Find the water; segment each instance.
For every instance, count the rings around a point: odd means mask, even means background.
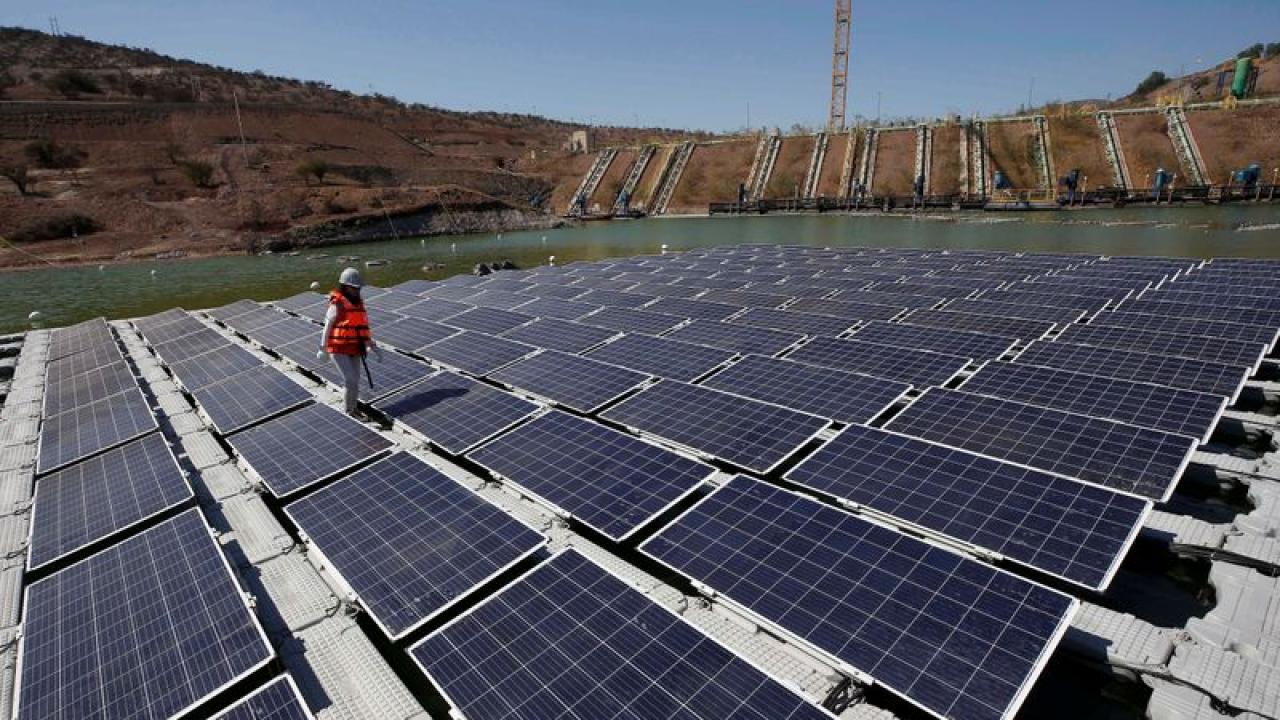
[[[27,314],[40,310],[44,327],[61,326],[100,315],[112,318],[141,316],[178,305],[190,309],[217,306],[243,297],[266,301],[305,291],[314,280],[327,290],[342,267],[338,255],[358,255],[366,282],[386,286],[414,278],[436,279],[470,271],[477,262],[509,259],[523,268],[546,263],[553,254],[558,263],[659,252],[664,242],[672,251],[742,242],[865,246],[1174,255],[1194,257],[1228,256],[1280,257],[1280,206],[1231,206],[1225,207],[1041,213],[951,214],[926,217],[825,215],[661,219],[596,223],[561,230],[391,241],[327,248],[294,256],[239,256],[194,260],[156,261],[77,268],[16,271],[2,274],[10,299],[0,311],[0,333],[28,329]],[[365,259],[386,259],[392,262],[383,267],[363,268]],[[441,263],[441,269],[423,271],[426,263]],[[331,257],[307,259],[323,252]]]

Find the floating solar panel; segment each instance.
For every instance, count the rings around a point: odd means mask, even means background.
[[[826,419],[719,391],[669,380],[662,381],[602,413],[605,419],[754,471],[768,472],[805,445],[829,424]]]
[[[329,357],[317,358],[316,354],[319,349],[318,339],[303,339],[273,348],[272,352],[295,363],[300,367],[308,369],[320,364],[331,364]]]
[[[441,372],[424,381],[379,400],[373,405],[376,409],[411,429],[450,453],[461,454],[537,412],[538,406],[514,395],[450,372]]]
[[[278,310],[268,307],[261,308],[237,315],[224,321],[227,326],[239,333],[247,335],[262,328],[284,320],[290,316]]]
[[[896,306],[832,299],[801,298],[788,305],[785,310],[837,317],[851,321],[892,320],[907,310],[906,306]]]
[[[447,320],[446,324],[459,328],[491,335],[497,335],[533,320],[532,316],[522,314],[517,312],[488,308],[477,307],[452,317]]]
[[[940,717],[988,720],[1012,718],[1069,625],[1077,602],[1068,596],[762,482],[740,476],[721,487],[641,547],[645,553],[706,586],[772,626],[872,677],[875,682]]]
[[[600,344],[617,335],[615,331],[584,324],[550,318],[543,318],[503,333],[502,337],[525,343],[536,347],[574,354],[583,352]]]
[[[1235,402],[1249,374],[1248,368],[1220,364],[1197,360],[1057,342],[1035,342],[1015,358],[1016,363],[1050,367],[1075,371],[1084,371],[1088,374],[1161,384],[1171,387],[1226,396],[1230,405]]]
[[[27,588],[20,662],[18,715],[25,719],[50,718],[131,717],[164,718],[179,716],[268,663],[274,654],[227,562],[197,509],[192,509],[33,584]]]
[[[121,360],[63,379],[59,382],[46,385],[43,401],[43,415],[48,417],[139,387],[130,367],[125,361]]]
[[[262,306],[258,303],[247,299],[240,299],[229,304],[205,311],[205,314],[219,321],[225,321],[238,315],[252,311],[261,309]]]
[[[402,349],[410,352],[458,333],[460,330],[441,323],[414,317],[408,317],[378,328],[376,338],[379,343]]]
[[[1099,314],[1091,319],[1090,326],[1117,327],[1225,339],[1246,342],[1263,343],[1270,351],[1274,349],[1280,336],[1280,329],[1262,327],[1241,323],[1221,321],[1209,321],[1192,318],[1175,318],[1120,311],[1112,311]]]
[[[236,703],[223,713],[216,716],[214,720],[314,720],[291,677],[284,675],[260,688]]]
[[[207,327],[200,330],[170,341],[154,346],[154,350],[164,362],[171,365],[182,362],[215,349],[232,345],[231,341],[218,332]]]
[[[1056,288],[1039,291],[1012,290],[990,291],[982,294],[977,300],[993,301],[1012,304],[1064,308],[1082,311],[1091,315],[1102,311],[1111,301],[1108,296],[1095,294],[1087,297],[1060,291]],[[1040,285],[1031,286],[1038,290]]]
[[[860,291],[841,291],[830,299],[843,302],[884,305],[902,308],[932,308],[948,300],[944,297],[901,293],[879,292],[862,290]]]
[[[228,439],[229,443],[275,497],[282,498],[366,462],[392,446],[383,436],[337,410],[324,405],[311,404],[239,433]]]
[[[1226,405],[1226,399],[1222,396],[1121,379],[1015,363],[992,362],[987,364],[961,386],[962,390],[1131,424],[1191,436],[1206,444]]]
[[[532,284],[521,292],[539,298],[573,299],[587,292],[589,288],[540,282]]]
[[[74,376],[105,366],[123,361],[123,356],[116,344],[112,343],[107,345],[96,345],[76,353],[51,362],[46,367],[46,384],[55,386]]]
[[[1194,438],[971,393],[932,388],[892,419],[886,429],[1089,482],[1124,492],[1161,501],[1168,500],[1199,442]]]
[[[390,350],[386,350],[380,353],[371,353],[365,360],[367,367],[367,374],[360,385],[359,394],[360,401],[370,402],[430,376],[435,373],[436,369],[425,363]],[[313,369],[328,381],[338,385],[344,384],[340,371],[331,360]],[[372,375],[372,385],[364,379]]]
[[[783,310],[776,310],[761,308],[749,308],[745,312],[724,321],[730,323],[814,335],[838,335],[857,323],[844,318]]]
[[[996,359],[1008,352],[1016,343],[1016,339],[983,333],[917,325],[905,325],[893,323],[872,322],[855,332],[851,339],[862,341],[974,358],[978,360]]]
[[[813,339],[786,355],[786,359],[802,363],[858,373],[891,380],[896,380],[920,387],[947,384],[972,362],[970,358],[867,342],[819,337]]]
[[[537,298],[522,304],[514,308],[520,313],[541,318],[552,318],[566,320],[576,320],[600,308],[600,306],[552,297]]]
[[[422,279],[412,279],[395,285],[390,288],[393,291],[418,295],[436,287],[436,283]]]
[[[519,274],[509,273],[504,273],[499,276],[490,275],[485,281],[476,285],[484,292],[493,291],[520,293],[535,284],[531,281],[524,279]]]
[[[911,386],[907,384],[838,370],[760,356],[750,356],[701,382],[703,386],[775,404],[844,423],[866,423],[877,417],[902,398]]]
[[[1141,499],[884,430],[852,425],[787,474],[787,479],[917,527],[939,533],[1094,590],[1105,591],[1143,523],[1151,503]]]
[[[758,327],[705,320],[695,320],[665,336],[674,339],[743,354],[775,355],[792,346],[804,338],[801,333]]]
[[[447,285],[446,282],[438,283],[436,287],[424,292],[420,294],[433,299],[437,299],[459,301],[464,301],[468,298],[483,291],[477,287],[457,285]]]
[[[429,298],[401,308],[396,313],[406,317],[414,317],[438,322],[470,310],[473,306],[460,302],[456,302],[443,299]]]
[[[370,311],[396,312],[406,306],[419,303],[423,299],[417,294],[390,290],[378,296],[367,303]]]
[[[1177,283],[1163,285],[1159,290],[1145,292],[1140,299],[1149,301],[1215,305],[1229,307],[1252,308],[1273,311],[1280,310],[1280,301],[1272,295],[1264,294],[1273,288],[1262,289],[1242,288],[1233,290],[1223,289],[1217,292],[1211,291],[1197,291],[1177,290]]]
[[[77,325],[52,331],[48,359],[55,360],[94,348],[96,346],[112,345],[116,342],[113,333],[102,318],[97,318]]]
[[[459,714],[473,720],[508,718],[640,718],[647,720],[719,720],[730,717],[740,720],[830,720],[833,716],[808,702],[578,552],[568,548],[410,649],[411,655]],[[514,643],[494,640],[506,637],[521,638]]]
[[[156,326],[148,326],[144,329],[135,322],[135,326],[141,331],[147,343],[154,346],[183,337],[189,334],[205,329],[206,325],[193,317],[184,314],[181,318]]]
[[[162,435],[154,433],[42,478],[36,486],[27,569],[34,570],[138,524],[192,498],[193,493]]]
[[[900,321],[905,324],[939,329],[982,333],[986,335],[1028,341],[1042,338],[1055,327],[1055,323],[1003,316],[972,314],[947,310],[913,310]]]
[[[564,515],[569,515],[619,542],[687,496],[715,471],[710,467],[613,429],[554,410],[501,436],[468,455],[470,459],[525,490]]]
[[[319,293],[310,291],[306,291],[280,300],[272,301],[273,305],[290,312],[298,312],[302,310],[319,306],[326,306],[328,302],[327,297]]]
[[[621,280],[610,277],[581,277],[574,282],[574,286],[592,289],[599,289],[613,291],[623,291],[630,287],[633,283],[632,281],[623,279]]]
[[[40,430],[37,469],[38,474],[50,472],[80,459],[123,443],[156,429],[158,425],[150,407],[139,389],[131,389],[50,417],[43,418]]]
[[[1251,308],[1228,307],[1215,303],[1200,304],[1167,302],[1140,299],[1136,300],[1130,299],[1120,305],[1119,309],[1126,311],[1174,317],[1196,318],[1214,321],[1241,322],[1271,328],[1280,328],[1280,311]]]
[[[793,298],[784,294],[774,294],[767,292],[767,288],[761,288],[757,290],[737,290],[715,289],[708,290],[697,297],[700,301],[718,302],[742,307],[755,308],[776,309]]]
[[[842,291],[830,287],[809,285],[803,281],[796,282],[788,280],[769,286],[769,290],[797,298],[825,298]]]
[[[233,375],[221,381],[193,391],[195,399],[220,434],[227,435],[256,422],[307,402],[311,399],[311,393],[276,369],[261,365]]]
[[[337,572],[376,623],[391,638],[397,640],[545,545],[545,538],[420,459],[408,453],[397,453],[288,505],[285,509],[302,533]]]
[[[664,277],[656,277],[651,281],[638,283],[630,288],[629,292],[658,297],[692,298],[702,293],[702,288],[685,285],[673,285],[666,282],[670,278]]]
[[[228,344],[180,362],[171,364],[170,369],[183,387],[190,391],[194,391],[214,383],[222,381],[240,372],[263,365],[260,359],[241,347]]]
[[[637,334],[623,336],[588,353],[587,357],[627,368],[658,377],[691,382],[735,356],[734,352],[669,339]]]
[[[973,300],[959,299],[950,301],[940,309],[983,316],[995,316],[1048,322],[1057,325],[1067,325],[1078,322],[1085,316],[1084,310],[1073,308],[1066,308],[1027,303],[1007,302],[981,298]]]
[[[509,310],[535,299],[532,295],[493,289],[486,289],[481,292],[466,298],[467,302],[478,307],[484,307],[505,310]]]
[[[607,307],[636,308],[655,299],[654,296],[644,295],[613,290],[595,289],[575,298],[576,301]]]
[[[962,298],[972,296],[983,284],[967,285],[950,285],[939,282],[935,283],[919,281],[901,282],[876,283],[869,288],[871,292],[916,295],[944,298]]]
[[[580,319],[581,323],[627,333],[641,333],[651,335],[657,335],[667,331],[686,321],[683,317],[628,308],[606,307]]]
[[[441,364],[477,375],[485,375],[523,358],[536,351],[536,348],[515,341],[474,332],[466,331],[419,349],[418,353]]]
[[[547,351],[515,363],[489,375],[492,380],[527,392],[581,412],[589,413],[650,381],[649,375],[593,359],[552,351]]]
[[[645,306],[644,310],[683,318],[719,321],[743,310],[743,307],[721,303],[706,302],[698,300],[670,297],[665,297]]]
[[[245,333],[252,340],[264,347],[270,349],[306,338],[313,338],[318,342],[324,330],[312,323],[302,319],[286,315],[284,319]]]
[[[1267,351],[1267,346],[1262,343],[1252,343],[1186,334],[1177,334],[1130,328],[1118,328],[1088,325],[1077,325],[1065,329],[1056,339],[1062,342],[1119,349],[1145,353],[1197,359],[1231,365],[1247,367],[1253,372],[1257,371]]]
[[[175,307],[167,310],[137,319],[133,321],[134,326],[145,335],[152,330],[175,323],[188,321],[193,319],[184,309]]]

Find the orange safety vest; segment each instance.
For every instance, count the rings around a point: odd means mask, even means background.
[[[326,339],[325,348],[328,353],[346,355],[362,355],[371,338],[368,321],[368,315],[362,302],[352,303],[340,290],[335,290],[330,293],[329,302],[337,307],[337,318],[329,335]]]

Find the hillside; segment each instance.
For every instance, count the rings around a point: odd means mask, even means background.
[[[345,227],[382,222],[389,216],[424,218],[420,228],[433,232],[533,226],[554,222],[547,210],[551,190],[577,171],[578,158],[562,149],[571,133],[582,126],[526,115],[457,112],[334,89],[323,83],[240,72],[142,50],[22,29],[0,28],[0,166],[11,181],[0,180],[0,236],[19,243],[22,251],[0,248],[0,267],[47,261],[95,260],[169,253],[198,255],[260,248],[304,238],[341,236]],[[628,144],[677,136],[676,130],[593,127],[598,145]]]

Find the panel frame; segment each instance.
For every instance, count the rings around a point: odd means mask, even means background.
[[[290,672],[286,671],[283,674],[265,683],[261,686],[235,702],[211,719],[214,720],[224,720],[233,712],[248,704],[252,700],[279,684],[285,685],[292,696],[296,701],[304,716],[307,720],[316,720],[314,715],[307,704]]]

